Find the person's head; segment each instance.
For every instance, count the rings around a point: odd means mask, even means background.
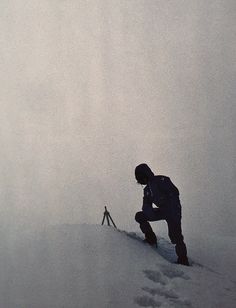
[[[147,164],[143,163],[139,165],[135,168],[135,177],[138,183],[141,184],[146,185],[150,179],[154,176],[154,174],[151,170]]]

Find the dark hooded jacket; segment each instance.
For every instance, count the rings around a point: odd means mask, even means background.
[[[147,164],[139,164],[135,169],[135,176],[138,182],[142,184],[142,179],[147,179],[147,183],[144,189],[143,204],[142,208],[144,212],[152,209],[152,205],[153,203],[158,207],[162,209],[167,212],[175,210],[182,208],[181,207],[179,199],[179,192],[176,186],[171,182],[170,178],[166,176],[160,175],[155,176]]]

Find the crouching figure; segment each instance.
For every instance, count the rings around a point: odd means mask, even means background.
[[[139,184],[145,185],[144,191],[142,211],[137,212],[134,219],[140,224],[140,228],[145,236],[145,241],[151,245],[157,245],[157,239],[149,222],[162,220],[166,220],[168,227],[168,234],[171,241],[175,246],[175,250],[178,258],[177,261],[178,264],[189,265],[187,254],[187,250],[182,233],[181,224],[181,205],[179,197],[179,192],[176,186],[172,182],[169,177],[161,175],[154,175],[154,174],[147,164],[140,164],[135,169],[135,178]],[[153,203],[158,207],[153,209]]]

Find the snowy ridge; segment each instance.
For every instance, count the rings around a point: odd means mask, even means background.
[[[13,247],[9,247],[8,251],[0,250],[0,257],[3,265],[1,269],[0,307],[9,308],[86,308],[153,307],[234,307],[235,301],[236,284],[223,275],[219,275],[203,267],[195,266],[187,267],[171,263],[173,258],[173,248],[167,246],[168,242],[163,239],[160,245],[165,258],[155,250],[141,243],[137,234],[118,231],[111,227],[95,225],[58,225],[47,229],[41,233],[33,233],[26,239],[17,241]],[[169,253],[172,259],[166,259]]]

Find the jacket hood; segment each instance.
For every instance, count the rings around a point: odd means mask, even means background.
[[[145,179],[150,180],[153,176],[154,178],[154,174],[147,164],[143,163],[139,165],[135,168],[135,177],[138,183],[143,184],[147,184],[145,180]]]

